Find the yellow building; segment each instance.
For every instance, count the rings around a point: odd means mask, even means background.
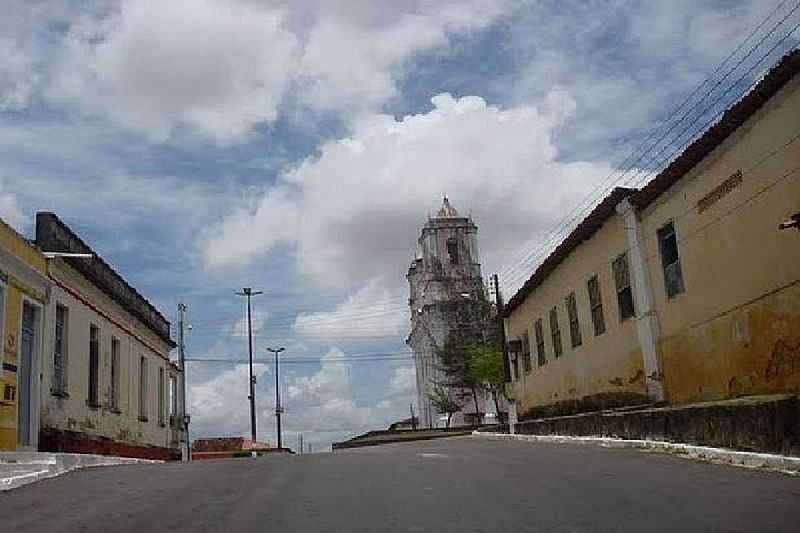
[[[38,432],[40,362],[44,344],[43,328],[50,289],[47,274],[47,263],[45,257],[33,246],[9,226],[0,220],[0,335],[3,345],[0,378],[0,450],[35,450]]]
[[[506,335],[509,340],[512,381],[508,390],[523,411],[561,412],[649,401],[676,403],[723,399],[755,394],[800,392],[800,231],[779,229],[779,225],[800,211],[800,51],[787,55],[740,101],[642,190],[616,189],[550,255],[509,302],[505,310]]]

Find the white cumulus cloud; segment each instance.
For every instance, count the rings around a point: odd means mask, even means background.
[[[250,262],[268,252],[278,241],[295,244],[298,270],[321,286],[360,287],[377,278],[397,289],[403,286],[405,269],[412,258],[420,228],[425,222],[425,214],[438,208],[442,194],[447,193],[455,207],[472,216],[479,227],[479,239],[486,275],[505,259],[509,252],[555,222],[573,202],[610,172],[607,164],[560,160],[553,136],[572,107],[568,96],[555,91],[539,106],[497,107],[476,96],[456,98],[444,93],[433,98],[431,111],[398,119],[376,113],[356,122],[352,135],[322,144],[318,157],[310,158],[281,176],[277,184],[266,192],[254,209],[234,211],[211,226],[199,243],[209,269]],[[277,220],[295,220],[288,232]]]
[[[408,309],[403,295],[391,292],[380,285],[377,280],[373,280],[329,311],[297,314],[293,328],[301,337],[324,343],[335,343],[340,340],[375,339],[402,335],[408,328]]]
[[[257,123],[273,121],[294,74],[298,42],[295,35],[283,28],[281,11],[239,1],[203,0],[172,0],[168,2],[145,0],[127,0],[110,16],[85,17],[72,25],[63,43],[65,50],[49,91],[51,101],[73,106],[89,114],[109,117],[118,124],[141,132],[154,141],[164,142],[181,128],[222,143],[242,141]]]

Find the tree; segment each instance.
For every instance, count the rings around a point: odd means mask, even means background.
[[[504,423],[504,418],[499,407],[499,400],[498,396],[503,393],[504,381],[505,381],[503,355],[501,351],[495,346],[487,344],[479,344],[468,347],[469,359],[468,367],[471,375],[488,389],[492,396],[499,419],[499,423]]]
[[[469,363],[469,354],[468,350],[470,345],[463,336],[451,333],[442,347],[438,351],[439,366],[445,379],[439,384],[452,390],[462,400],[471,396],[474,404],[476,416],[480,419],[480,413],[478,401],[478,392],[481,388],[481,382],[470,372]]]
[[[461,410],[463,404],[455,398],[442,386],[436,386],[432,393],[428,395],[438,414],[447,414],[447,422],[446,427],[449,428],[451,420],[453,414]]]

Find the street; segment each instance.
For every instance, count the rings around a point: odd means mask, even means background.
[[[381,446],[326,454],[239,459],[179,464],[135,465],[83,470],[0,494],[0,512],[5,532],[127,532],[190,531],[231,533],[260,531],[313,532],[477,531],[488,532],[535,531],[797,531],[797,518],[800,514],[800,479],[784,475],[695,462],[665,455],[573,445],[553,445],[489,441],[471,437]]]

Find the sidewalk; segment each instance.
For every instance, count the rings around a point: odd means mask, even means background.
[[[756,468],[779,472],[792,475],[800,475],[800,457],[796,457],[774,454],[741,451],[671,442],[640,439],[627,439],[604,437],[549,435],[528,435],[500,433],[493,433],[474,431],[473,436],[495,440],[505,440],[522,441],[536,443],[563,443],[598,446],[611,448],[632,449],[675,455],[689,459],[749,468]]]
[[[36,452],[0,452],[0,491],[4,491],[22,486],[39,480],[54,477],[81,468],[100,466],[112,466],[128,464],[140,464],[159,463],[163,461],[85,454],[54,453]]]

